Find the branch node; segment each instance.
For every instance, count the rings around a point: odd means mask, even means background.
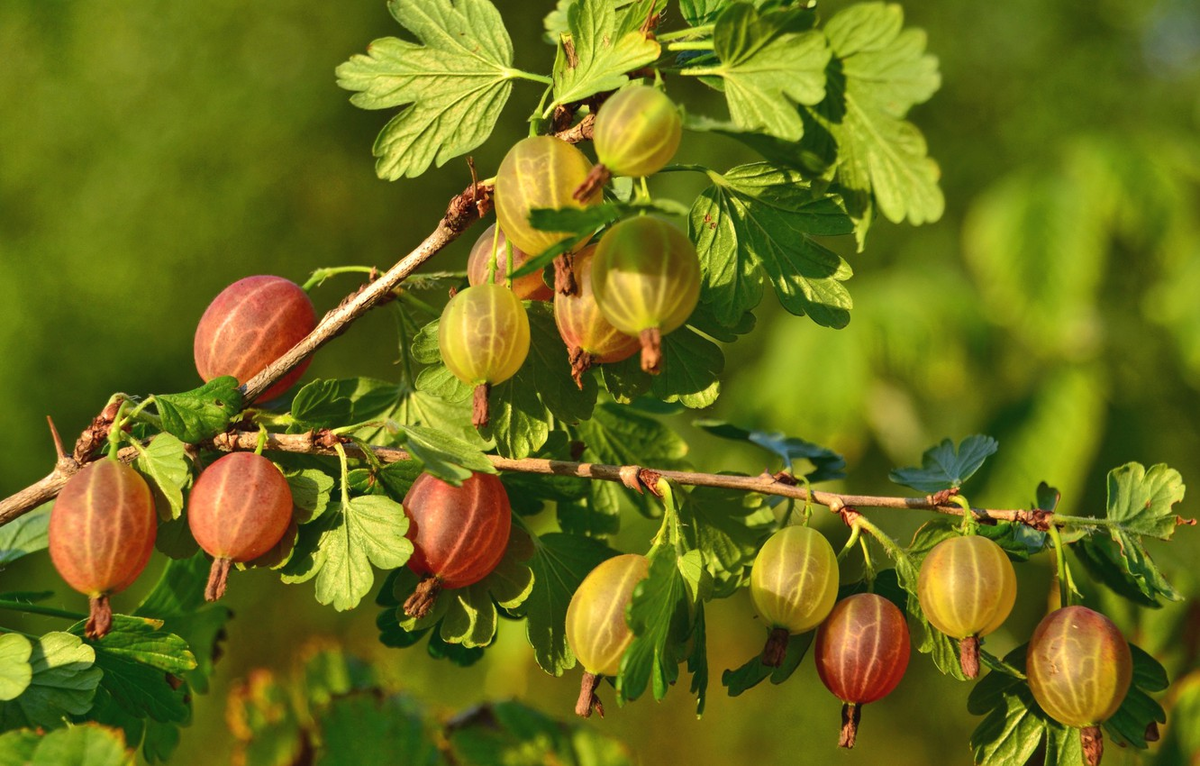
[[[621,466],[619,470],[619,474],[621,481],[627,489],[636,491],[640,494],[644,493],[639,478],[641,467],[628,465],[626,466]]]
[[[662,495],[658,488],[658,484],[662,477],[661,473],[652,469],[646,468],[639,468],[637,475],[638,481],[655,496],[661,499]]]
[[[946,505],[950,503],[950,499],[958,495],[960,491],[958,487],[951,487],[926,496],[926,502],[933,508]]]
[[[790,486],[797,486],[799,483],[797,479],[787,470],[781,470],[771,475],[771,477],[775,482]]]
[[[333,449],[336,445],[347,443],[348,439],[333,433],[328,427],[311,431],[311,440],[314,446],[325,449]]]
[[[849,528],[853,529],[857,524],[862,515],[856,508],[839,503],[839,508],[835,511]]]

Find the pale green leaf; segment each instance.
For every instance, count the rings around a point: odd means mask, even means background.
[[[333,503],[319,521],[312,525],[320,528],[317,543],[315,591],[318,602],[333,605],[339,612],[353,608],[369,593],[374,581],[373,565],[382,569],[392,569],[403,565],[412,553],[412,543],[404,536],[410,523],[402,507],[394,501],[382,496],[361,496]]]
[[[554,68],[554,106],[580,101],[599,92],[617,90],[628,81],[626,73],[651,63],[659,57],[660,47],[654,39],[638,28],[648,16],[655,0],[637,0],[621,8],[610,0],[579,0],[567,9],[568,33],[561,40]]]
[[[33,669],[30,663],[33,647],[28,639],[18,634],[0,634],[0,702],[12,701],[28,688],[33,678]]]
[[[135,462],[135,467],[148,479],[156,498],[160,519],[166,521],[179,518],[183,510],[183,490],[190,478],[190,468],[185,454],[184,443],[170,433],[161,433],[154,437],[144,451],[140,452]]]
[[[23,693],[10,702],[0,702],[0,729],[27,727],[51,729],[62,726],[67,717],[82,715],[90,709],[103,672],[95,664],[96,656],[94,650],[72,634],[64,632],[52,632],[30,641],[32,650],[28,661],[32,670],[31,680]]]

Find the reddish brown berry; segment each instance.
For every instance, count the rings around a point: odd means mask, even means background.
[[[277,276],[253,276],[239,280],[222,291],[209,305],[198,324],[194,341],[194,356],[197,369],[204,382],[229,374],[243,384],[288,351],[313,330],[316,324],[314,309],[306,293],[296,284]],[[296,382],[308,366],[310,359],[305,359],[260,396],[264,402],[282,394]]]
[[[554,301],[555,318],[560,334],[568,348],[572,365],[572,374],[577,384],[582,388],[582,375],[594,364],[622,361],[637,353],[641,346],[639,339],[625,334],[618,330],[605,318],[596,301],[591,278],[593,257],[597,246],[593,245],[581,251],[573,258],[575,283],[579,286],[577,294],[560,294]]]
[[[508,245],[506,237],[502,231],[496,234],[497,226],[493,224],[487,228],[473,246],[468,261],[467,268],[468,282],[473,286],[487,283],[489,265],[493,258],[493,252],[495,257],[494,278],[495,284],[503,284],[507,274],[508,258],[507,249]],[[513,280],[511,288],[519,299],[549,301],[553,299],[555,293],[545,282],[540,272],[535,272]],[[529,254],[513,245],[513,269],[519,268],[530,258]]]
[[[431,610],[440,589],[465,587],[481,580],[493,571],[502,559],[508,544],[511,527],[511,508],[507,494],[500,480],[495,475],[476,473],[456,487],[424,472],[416,480],[405,497],[403,504],[411,522],[407,535],[414,545],[414,551],[408,563],[409,567],[424,578],[417,590],[404,604],[405,614],[420,618]]]
[[[56,569],[71,587],[90,597],[90,614],[86,628],[87,637],[100,638],[111,628],[111,609],[108,602],[109,595],[123,590],[134,582],[147,564],[154,546],[157,522],[153,496],[144,479],[127,464],[106,458],[87,465],[67,482],[54,504],[49,525],[49,551]]]
[[[214,560],[205,599],[212,601],[223,595],[231,563],[251,561],[265,554],[280,541],[292,520],[293,500],[288,482],[271,461],[254,453],[243,452],[224,455],[201,473],[190,494],[188,505],[188,524],[196,541]]]

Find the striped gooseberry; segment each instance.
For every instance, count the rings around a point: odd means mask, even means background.
[[[1082,606],[1069,606],[1050,613],[1037,626],[1028,645],[1026,660],[1026,674],[1035,700],[1047,715],[1065,725],[1080,728],[1084,754],[1089,764],[1099,764],[1103,751],[1103,740],[1099,726],[1116,712],[1125,698],[1132,680],[1132,658],[1129,646],[1116,625],[1104,615]]]
[[[501,284],[479,284],[460,291],[445,305],[439,325],[438,342],[442,358],[448,369],[459,379],[474,388],[474,406],[473,421],[477,428],[488,424],[488,393],[491,386],[509,379],[518,371],[528,355],[530,343],[530,328],[526,310],[520,299]]]
[[[622,554],[606,560],[593,569],[583,580],[573,595],[568,607],[566,618],[566,635],[568,643],[584,670],[576,713],[586,719],[594,709],[603,717],[603,707],[595,692],[601,676],[614,676],[619,674],[622,656],[634,638],[626,619],[626,613],[636,585],[649,574],[649,562],[644,556],[637,554]]]
[[[111,629],[112,617],[109,596],[130,586],[144,569],[153,550],[157,527],[157,517],[152,493],[145,480],[128,464],[105,458],[87,465],[67,481],[54,504],[49,521],[49,551],[54,566],[67,584],[89,597],[90,607],[85,633],[90,638],[102,638]]]
[[[496,176],[493,195],[498,224],[513,245],[532,255],[538,255],[569,237],[570,233],[545,231],[533,228],[529,221],[530,212],[535,209],[581,208],[601,202],[600,189],[578,201],[573,197],[574,192],[587,177],[593,165],[578,148],[552,136],[527,137],[513,145],[502,161]]]
[[[696,250],[684,232],[674,225],[654,216],[640,216],[617,223],[604,234],[598,244],[592,267],[592,286],[599,306],[606,319],[621,332],[639,337],[642,348],[642,369],[653,374],[661,370],[661,337],[682,325],[696,308],[700,291],[700,268]]]
[[[494,282],[500,284],[504,282],[507,272],[508,263],[507,250],[508,243],[503,231],[497,231],[498,227],[494,224],[487,228],[473,246],[468,260],[467,269],[468,280],[471,285],[478,285],[490,282],[487,275],[495,253]],[[553,299],[555,292],[544,282],[541,272],[535,272],[512,280],[511,290],[522,300],[535,300],[548,301]],[[528,253],[513,245],[512,257],[514,269],[523,265],[530,257]]]
[[[770,633],[763,655],[763,663],[778,668],[786,654],[789,636],[804,633],[816,627],[828,616],[836,601],[839,579],[837,557],[824,536],[811,528],[802,526],[788,526],[778,531],[765,542],[755,558],[750,575],[750,593],[756,612],[766,623]]]
[[[276,276],[262,275],[244,278],[224,289],[208,306],[198,324],[194,339],[194,357],[197,370],[204,382],[229,374],[243,384],[280,357],[310,333],[317,326],[314,310],[306,292],[292,281]],[[289,388],[302,376],[312,358],[307,358],[263,392],[260,398],[265,401],[277,397]]]
[[[591,245],[578,253],[573,259],[574,278],[578,288],[577,294],[560,294],[554,301],[555,320],[561,336],[568,347],[573,377],[579,387],[583,387],[583,374],[594,364],[622,361],[637,353],[640,347],[639,339],[620,332],[604,317],[596,301],[592,284],[592,264],[596,245]]]
[[[427,473],[421,473],[406,494],[403,505],[411,522],[407,535],[415,547],[407,566],[423,577],[417,589],[404,603],[403,610],[411,617],[422,618],[431,610],[441,590],[466,587],[481,580],[493,571],[502,559],[508,545],[511,528],[511,507],[505,488],[494,474],[474,473],[457,487]]]
[[[293,501],[289,483],[270,460],[252,452],[229,453],[213,462],[197,479],[188,499],[188,523],[193,536],[201,548],[214,558],[205,594],[207,601],[214,601],[224,595],[231,563],[252,561],[268,552],[282,539],[292,519]]]
[[[945,540],[935,546],[923,560],[919,575],[917,592],[922,611],[933,626],[950,637],[959,640],[961,668],[968,679],[978,676],[980,638],[993,632],[1001,626],[1013,608],[1016,597],[1016,576],[1012,565],[1002,548],[990,539],[977,535],[968,535]]]
[[[575,193],[585,195],[606,183],[610,175],[644,177],[658,172],[674,157],[682,137],[682,119],[676,106],[661,89],[642,84],[631,84],[615,93],[599,109],[593,127],[593,144],[600,162],[592,171],[587,180]]]
[[[891,601],[872,593],[860,593],[839,601],[816,633],[815,660],[819,677],[824,685],[843,702],[841,731],[839,746],[849,748],[854,747],[862,705],[881,699],[895,689],[907,668],[910,652],[909,634],[903,613]]]

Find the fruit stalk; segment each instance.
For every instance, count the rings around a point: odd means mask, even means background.
[[[405,601],[403,605],[404,612],[409,616],[419,620],[427,616],[432,609],[442,589],[442,582],[439,577],[430,575],[423,578],[418,585],[415,591]]]
[[[205,599],[209,602],[214,602],[223,596],[227,587],[228,578],[233,562],[227,558],[216,558],[212,563],[205,591]]]
[[[786,655],[790,637],[789,631],[785,628],[773,628],[770,633],[762,655],[762,664],[776,668],[780,667]]]
[[[580,692],[575,708],[575,712],[579,717],[589,718],[594,710],[603,719],[604,711],[602,702],[595,692],[601,680],[601,676],[584,671],[581,681]]]
[[[490,421],[490,417],[489,396],[491,387],[490,384],[485,383],[476,386],[473,392],[472,409],[472,423],[478,429],[486,428]]]
[[[852,749],[856,743],[857,729],[861,719],[861,706],[853,703],[844,703],[841,710],[842,725],[837,746],[848,749]]]
[[[641,367],[647,374],[656,375],[661,372],[663,357],[661,345],[661,329],[657,327],[652,327],[641,331],[639,338],[642,346]]]

